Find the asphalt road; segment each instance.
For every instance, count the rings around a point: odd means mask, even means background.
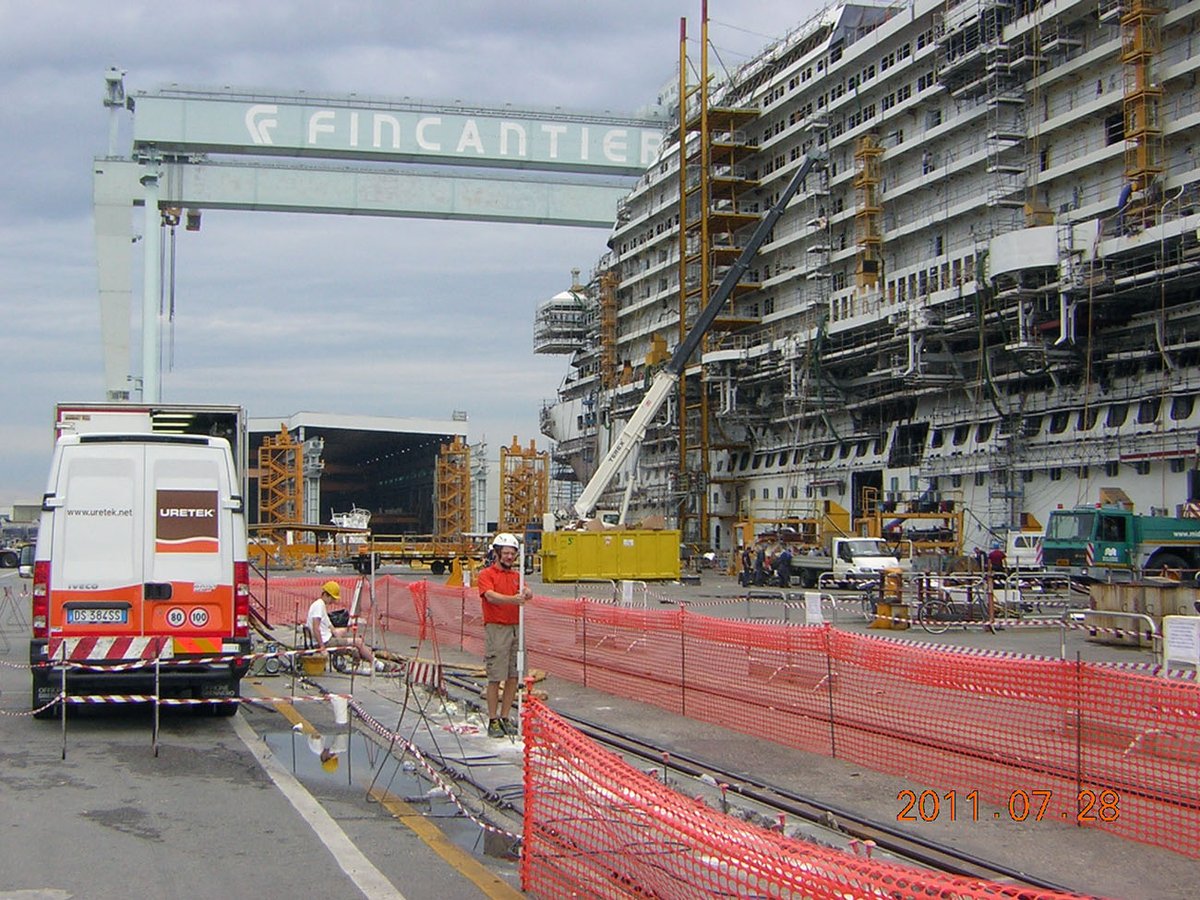
[[[131,706],[71,708],[67,721],[65,752],[61,720],[34,720],[29,714],[28,633],[0,606],[0,873],[0,897],[85,898],[303,897],[380,897],[435,898],[485,896],[457,868],[442,861],[416,832],[397,822],[383,806],[367,799],[365,784],[372,772],[343,769],[337,778],[311,777],[320,770],[301,735],[293,741],[292,723],[270,708],[246,707],[231,719],[185,710],[163,711],[157,757],[152,746],[153,717],[149,708]],[[258,761],[268,745],[262,736],[269,736],[277,751],[272,774]],[[10,570],[0,575],[0,596],[7,585],[19,596],[20,584]],[[330,713],[326,704],[310,704],[319,729]],[[359,882],[342,870],[327,844],[333,845]],[[293,778],[288,797],[276,782]],[[277,678],[264,688],[276,692]],[[257,689],[246,682],[244,694]]]

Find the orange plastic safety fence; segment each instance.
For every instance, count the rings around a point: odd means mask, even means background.
[[[908,779],[914,796],[930,788],[943,798],[950,791],[975,814],[1008,819],[1080,824],[1200,858],[1200,684],[1185,679],[1157,677],[1092,663],[955,651],[835,630],[735,621],[674,609],[631,609],[590,601],[536,598],[525,614],[527,664],[588,686],[793,747],[844,759]],[[436,623],[441,640],[481,655],[483,630],[477,594],[471,590],[421,583],[409,586],[417,603],[391,605],[390,625],[413,634]],[[930,814],[929,806],[909,808],[912,818]],[[897,813],[903,813],[905,798],[897,797]]]
[[[349,609],[357,591],[358,594],[358,614],[364,618],[371,613],[371,590],[365,582],[360,586],[360,578],[339,576],[332,577],[319,577],[272,578],[252,577],[250,587],[255,602],[266,608],[267,618],[272,627],[304,624],[310,604],[321,595],[322,586],[331,580],[337,582],[341,589],[341,606]],[[409,584],[393,577],[376,578],[375,589],[375,605],[382,616],[391,603],[404,607],[411,616],[412,602]]]
[[[875,897],[902,900],[933,897],[976,898],[1017,897],[1033,899],[1077,896],[968,879],[864,858],[755,827],[676,792],[635,769],[578,733],[534,698],[524,707],[525,765],[525,817],[521,873],[523,890],[537,897],[584,896],[662,898],[737,896],[828,898]]]
[[[731,621],[678,610],[641,610],[588,601],[537,598],[525,619],[528,664],[594,688],[812,752],[835,756],[912,779],[911,790],[955,791],[957,797],[995,804],[1004,818],[1076,822],[1200,858],[1200,685],[1084,663],[955,652],[832,630]],[[384,577],[376,581],[376,610],[389,629],[483,655],[483,624],[476,591]],[[272,580],[269,593],[272,622],[301,622],[325,578]],[[341,579],[344,590],[353,590],[355,578]]]

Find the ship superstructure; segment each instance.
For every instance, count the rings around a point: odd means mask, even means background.
[[[1200,379],[1200,96],[1196,88],[1200,0],[1151,6],[1144,0],[916,2],[908,4],[841,3],[802,23],[708,94],[681,83],[682,111],[657,161],[621,205],[609,244],[589,283],[546,305],[537,327],[540,350],[572,354],[569,374],[542,418],[562,473],[585,481],[747,235],[807,152],[824,153],[826,168],[811,175],[776,227],[687,372],[682,389],[649,430],[636,464],[611,490],[630,493],[632,516],[657,513],[682,526],[687,540],[727,551],[735,544],[735,522],[808,517],[826,499],[849,509],[855,519],[891,517],[928,546],[985,545],[1004,529],[1046,518],[1052,508],[1096,500],[1101,486],[1120,485],[1141,511],[1174,514],[1199,495]]]

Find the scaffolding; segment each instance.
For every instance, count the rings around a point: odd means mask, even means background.
[[[706,309],[713,290],[742,252],[740,232],[761,219],[758,203],[750,198],[760,182],[748,175],[745,163],[759,147],[744,129],[760,116],[757,108],[709,106],[708,21],[701,19],[701,51],[699,84],[689,85],[685,26],[681,27],[679,74],[680,219],[679,240],[679,342],[683,342],[702,309]],[[708,488],[711,478],[711,415],[708,402],[710,386],[705,369],[699,366],[681,376],[678,397],[678,525],[686,540],[708,545],[710,511]],[[761,317],[738,309],[738,299],[762,287],[756,279],[740,280],[701,343],[700,356],[732,332],[760,324]]]
[[[1140,230],[1154,225],[1154,204],[1150,189],[1163,171],[1163,133],[1160,115],[1160,102],[1164,91],[1153,73],[1161,50],[1161,19],[1166,9],[1153,5],[1147,0],[1130,0],[1121,15],[1122,49],[1121,60],[1124,66],[1124,91],[1123,102],[1125,153],[1124,175],[1130,192],[1129,201],[1123,210],[1125,227]]]
[[[293,525],[300,522],[304,494],[303,457],[303,445],[295,440],[283,424],[278,435],[265,436],[258,452],[259,525]],[[286,542],[282,531],[259,531],[261,537],[281,543]]]
[[[882,230],[881,226],[882,208],[878,193],[880,181],[880,157],[884,151],[874,134],[865,134],[857,139],[855,151],[856,174],[853,182],[856,194],[855,228],[857,252],[856,281],[858,289],[876,289],[879,283],[882,264]]]
[[[499,530],[522,534],[532,529],[540,532],[544,515],[548,510],[549,476],[549,452],[537,450],[535,441],[531,439],[528,448],[521,447],[515,435],[511,445],[500,449],[500,491]]]
[[[471,451],[461,436],[456,435],[451,444],[442,444],[436,464],[436,485],[435,538],[441,540],[456,540],[472,530],[471,483]]]
[[[609,269],[601,274],[599,280],[599,340],[600,354],[599,367],[601,388],[609,391],[617,386],[617,370],[616,366],[618,333],[617,326],[617,288],[619,280],[615,272]]]

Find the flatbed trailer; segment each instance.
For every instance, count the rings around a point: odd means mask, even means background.
[[[455,560],[477,564],[483,561],[488,551],[488,543],[486,538],[443,539],[428,535],[380,535],[355,545],[355,552],[349,560],[357,571],[364,573],[371,571],[373,555],[375,568],[391,564],[428,567],[433,575],[441,575],[452,567]]]

